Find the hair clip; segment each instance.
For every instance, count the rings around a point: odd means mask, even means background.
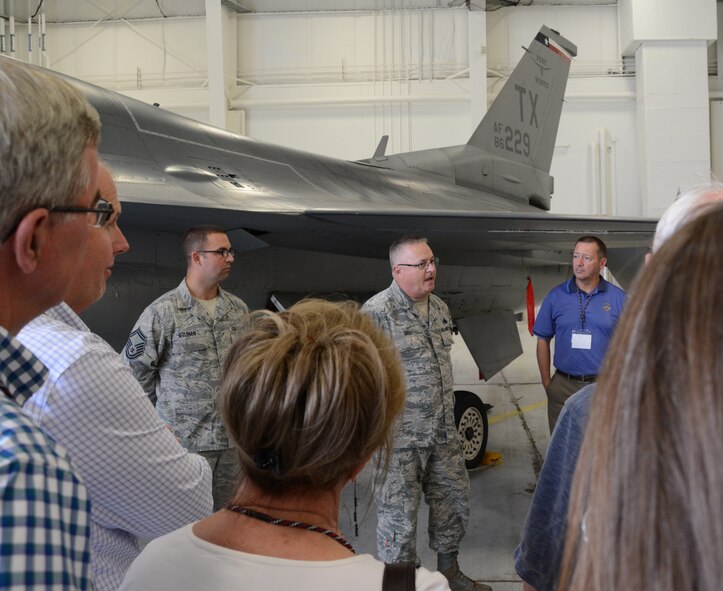
[[[261,470],[271,470],[273,474],[277,477],[281,475],[281,466],[280,455],[278,451],[270,448],[266,448],[257,452],[254,456],[254,462],[257,468]]]

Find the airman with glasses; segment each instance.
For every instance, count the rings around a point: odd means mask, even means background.
[[[470,486],[454,418],[454,395],[450,351],[452,343],[452,321],[447,305],[433,293],[439,261],[423,236],[405,236],[393,243],[389,251],[393,280],[390,287],[371,298],[363,308],[393,340],[400,354],[406,376],[405,408],[396,432],[387,477],[375,490],[378,517],[377,546],[379,558],[387,563],[420,561],[416,548],[417,511],[423,494],[429,506],[429,545],[437,554],[437,568],[448,580],[452,591],[489,591],[489,587],[468,578],[459,568],[457,557],[468,519]]]
[[[245,329],[249,308],[240,298],[220,288],[220,283],[228,278],[236,254],[225,232],[216,226],[198,226],[187,231],[182,244],[188,265],[186,275],[177,288],[167,293],[148,306],[137,322],[124,349],[123,357],[153,402],[160,417],[169,424],[185,449],[206,457],[213,473],[214,511],[222,507],[236,490],[239,466],[218,412],[216,401],[220,385],[223,362],[233,341]]]

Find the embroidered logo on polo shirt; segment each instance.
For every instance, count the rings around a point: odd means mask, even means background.
[[[125,354],[128,359],[134,359],[142,355],[145,349],[147,339],[140,329],[137,329],[131,333],[125,347]]]
[[[608,303],[604,303],[602,306],[602,310],[606,312],[610,312],[612,308],[610,304]]]

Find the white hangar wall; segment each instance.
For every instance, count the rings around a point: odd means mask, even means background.
[[[474,128],[472,120],[486,101],[475,97],[475,72],[486,71],[490,101],[542,23],[554,28],[578,45],[578,56],[572,67],[552,167],[556,185],[551,210],[562,213],[628,215],[643,215],[639,159],[635,77],[628,71],[635,59],[621,59],[617,6],[529,6],[484,13],[449,8],[334,12],[244,14],[227,16],[234,32],[223,39],[231,54],[237,79],[226,78],[227,128],[259,139],[347,159],[370,157],[383,133],[390,135],[388,153],[464,143]],[[48,63],[53,68],[201,120],[209,121],[208,27],[204,16],[148,19],[115,18],[96,23],[65,23],[48,26]]]
[[[370,157],[381,136],[389,134],[388,152],[392,153],[466,142],[471,132],[469,118],[468,42],[466,10],[439,9],[403,11],[364,11],[346,15],[319,13],[308,15],[247,15],[238,17],[238,77],[259,83],[246,89],[237,102],[245,111],[247,134],[302,149],[352,159]]]

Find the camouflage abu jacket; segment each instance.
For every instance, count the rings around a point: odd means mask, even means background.
[[[129,366],[147,394],[155,404],[159,416],[170,425],[183,446],[192,452],[226,449],[231,447],[217,407],[223,362],[233,341],[245,330],[249,308],[241,299],[219,288],[215,319],[211,319],[205,308],[190,294],[184,279],[177,288],[161,296],[144,310],[132,331],[122,355],[124,363]]]
[[[447,442],[449,438],[457,438],[454,417],[454,399],[452,367],[450,353],[452,342],[452,323],[448,308],[439,297],[430,293],[428,322],[414,310],[414,303],[393,280],[390,287],[369,299],[361,309],[374,318],[375,322],[392,337],[400,354],[406,377],[406,398],[405,407],[395,433],[394,448],[427,447]]]

